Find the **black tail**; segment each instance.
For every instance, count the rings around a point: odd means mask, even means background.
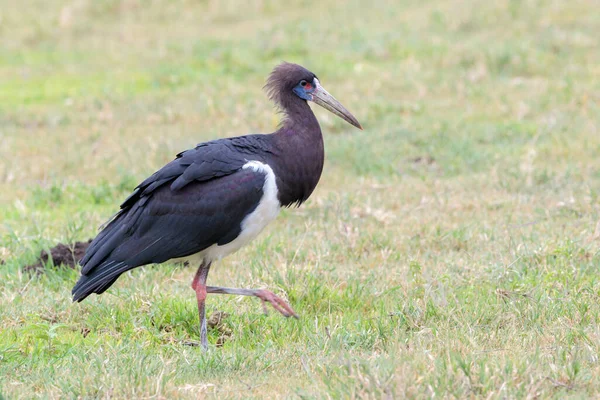
[[[171,254],[162,254],[156,251],[157,245],[163,238],[162,225],[148,234],[152,223],[146,224],[145,230],[146,234],[140,234],[133,238],[133,234],[139,226],[141,217],[153,191],[177,177],[189,164],[176,164],[167,164],[166,177],[160,178],[155,174],[138,186],[134,191],[123,203],[120,210],[107,222],[88,248],[85,255],[80,262],[82,267],[81,276],[72,291],[73,301],[81,301],[93,293],[101,294],[105,291],[117,280],[120,275],[129,270],[146,264],[163,262],[171,258]]]
[[[91,243],[84,256],[80,262],[82,266],[81,277],[73,288],[72,293],[74,301],[81,301],[92,293],[101,294],[112,285],[122,273],[132,268],[124,261],[116,261],[124,259],[121,257],[114,257],[114,252],[122,243],[126,239],[125,228],[122,223],[122,218],[124,213],[118,213],[115,217],[110,220],[104,228]]]
[[[111,286],[118,278],[121,274],[133,268],[123,262],[107,261],[95,268],[88,275],[82,275],[72,290],[73,300],[74,301],[80,302],[92,293],[101,294]]]
[[[82,269],[80,278],[72,290],[73,301],[81,301],[93,293],[100,294],[107,290],[124,272],[140,266],[155,262],[164,262],[167,258],[156,257],[152,251],[155,245],[160,241],[149,236],[141,239],[132,239],[129,227],[123,219],[123,215],[119,215],[105,227],[91,243],[81,261]]]

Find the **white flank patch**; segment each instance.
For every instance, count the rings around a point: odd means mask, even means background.
[[[241,232],[234,240],[222,246],[214,245],[201,252],[201,256],[209,261],[218,260],[236,251],[251,241],[272,221],[276,218],[280,210],[280,204],[278,198],[278,190],[276,184],[276,178],[272,169],[269,165],[258,161],[253,160],[247,162],[243,167],[244,170],[250,168],[255,172],[265,174],[265,182],[263,186],[263,195],[256,209],[245,217],[241,224]]]

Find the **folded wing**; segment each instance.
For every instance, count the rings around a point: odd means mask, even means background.
[[[121,209],[92,242],[82,261],[82,275],[72,291],[74,300],[80,301],[92,293],[101,293],[111,286],[122,273],[133,268],[147,264],[164,262],[170,259],[185,257],[199,252],[215,244],[222,245],[234,240],[240,232],[242,220],[256,208],[262,198],[265,174],[251,169],[241,169],[247,161],[239,143],[233,145],[231,140],[221,140],[200,145],[194,149],[179,154],[177,158],[140,184],[121,206]]]

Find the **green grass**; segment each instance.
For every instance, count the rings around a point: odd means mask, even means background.
[[[200,397],[343,398],[588,398],[600,393],[600,83],[600,9],[587,0],[340,2],[306,0],[290,3],[266,0],[243,6],[236,2],[109,0],[4,2],[0,7],[0,227],[0,292],[0,398],[196,398]],[[208,299],[209,314],[219,310],[229,314],[219,329],[209,330],[210,352],[186,344],[198,341],[197,311],[190,283],[194,269],[175,265],[149,266],[124,275],[106,294],[72,305],[69,294],[79,272],[53,267],[39,277],[21,271],[44,249],[57,243],[90,239],[136,184],[183,150],[207,139],[274,130],[278,119],[261,88],[268,73],[281,59],[300,63],[317,73],[322,83],[355,114],[366,130],[359,131],[321,110],[316,110],[326,138],[327,161],[320,185],[303,208],[286,210],[253,244],[214,266],[209,279],[215,285],[268,288],[288,298],[301,320],[287,320],[273,313],[264,316],[256,299],[215,296]]]

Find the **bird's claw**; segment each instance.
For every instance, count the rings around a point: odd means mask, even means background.
[[[270,291],[266,290],[257,290],[255,295],[262,300],[263,308],[266,315],[267,313],[267,309],[266,304],[269,303],[279,312],[285,317],[293,317],[297,319],[299,318],[293,309],[282,299]]]

